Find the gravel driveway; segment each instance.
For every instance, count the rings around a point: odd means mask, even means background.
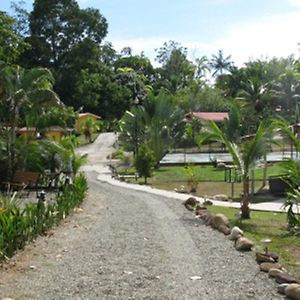
[[[89,194],[82,207],[60,225],[49,232],[48,236],[40,237],[23,251],[17,254],[9,263],[2,266],[0,278],[0,297],[10,297],[14,299],[204,299],[231,299],[284,299],[276,293],[276,286],[273,280],[268,279],[266,274],[258,273],[258,268],[251,254],[236,252],[232,243],[221,234],[204,225],[182,206],[181,201],[114,186],[97,181],[97,173],[92,170],[97,161],[90,160],[86,172],[90,185]]]

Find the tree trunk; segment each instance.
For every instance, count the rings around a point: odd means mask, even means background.
[[[243,177],[243,196],[241,206],[241,218],[244,219],[249,219],[250,217],[249,199],[249,177],[250,176],[246,175],[244,176]]]
[[[264,161],[263,174],[263,178],[262,187],[263,189],[266,185],[267,171],[268,162],[267,164],[267,156],[268,155],[264,154]]]

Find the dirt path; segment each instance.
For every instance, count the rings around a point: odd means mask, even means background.
[[[224,236],[202,224],[199,220],[194,219],[191,213],[185,210],[179,201],[168,198],[114,186],[99,182],[95,170],[99,170],[104,166],[98,162],[103,160],[110,148],[102,145],[101,138],[109,145],[114,140],[108,135],[100,136],[92,151],[88,148],[80,149],[81,152],[90,152],[89,164],[85,168],[90,185],[89,194],[81,209],[77,211],[59,226],[51,231],[48,236],[39,238],[11,260],[9,265],[4,266],[0,276],[0,297],[10,297],[16,299],[205,299],[268,299],[282,299],[276,292],[274,282],[268,279],[265,274],[257,273],[258,269],[252,256],[247,253],[240,253],[234,250],[232,242],[228,241]]]

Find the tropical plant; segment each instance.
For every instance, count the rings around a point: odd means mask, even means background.
[[[209,63],[211,69],[214,69],[214,71],[212,74],[212,76],[221,75],[223,75],[225,70],[226,71],[229,70],[232,65],[231,56],[224,57],[223,51],[221,50],[220,49],[216,55],[212,55],[212,57]]]
[[[287,211],[287,217],[290,231],[295,229],[299,230],[300,226],[299,210],[300,200],[300,193],[299,189],[300,185],[300,164],[298,160],[289,159],[281,163],[281,166],[286,170],[287,176],[287,182],[290,187],[287,193],[287,198],[286,198],[283,206]],[[276,120],[273,122],[273,126],[279,128],[288,136],[290,140],[293,144],[297,152],[300,152],[300,142],[298,138],[292,130],[290,126],[284,121],[280,120]]]
[[[153,169],[155,165],[155,158],[154,153],[147,145],[143,144],[139,147],[137,156],[135,158],[134,165],[136,169],[140,176],[144,177],[145,183],[146,185],[147,183],[147,178],[151,176]]]
[[[208,129],[210,133],[199,137],[197,141],[199,146],[203,144],[206,141],[215,141],[224,143],[231,156],[234,164],[237,168],[240,174],[243,186],[243,194],[241,204],[241,215],[244,220],[250,218],[250,210],[249,206],[250,202],[250,169],[255,163],[259,159],[264,156],[264,155],[268,149],[272,134],[272,128],[268,127],[263,123],[260,123],[258,128],[256,132],[251,139],[246,140],[242,140],[238,143],[236,143],[229,138],[215,122],[208,123]]]
[[[92,143],[92,134],[100,130],[100,126],[99,122],[95,120],[92,118],[87,118],[83,124],[81,128],[81,130],[84,134],[86,139],[89,143]]]
[[[49,70],[40,68],[25,70],[18,66],[12,66],[0,65],[0,85],[4,91],[0,96],[0,103],[2,107],[1,111],[0,122],[1,123],[6,125],[7,159],[8,164],[7,169],[8,177],[12,177],[15,161],[16,130],[20,123],[21,111],[29,107],[35,102],[44,103],[55,105],[62,105],[56,93],[52,91],[53,82],[53,78]]]

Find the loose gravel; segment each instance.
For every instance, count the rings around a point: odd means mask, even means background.
[[[40,237],[1,267],[0,280],[0,298],[9,297],[13,299],[76,299],[167,299],[236,300],[253,299],[262,300],[283,299],[276,291],[276,283],[265,274],[260,272],[252,254],[239,252],[234,249],[233,243],[220,233],[203,224],[201,220],[195,219],[192,213],[186,210],[179,200],[114,186],[96,180],[97,172],[85,171],[90,185],[87,199],[83,205],[57,227],[48,232],[47,236]],[[88,150],[91,169],[101,158],[104,162],[108,149],[104,144],[109,144],[112,136],[105,134],[98,138],[106,142],[101,144],[94,143],[90,148],[83,148],[82,151]]]

